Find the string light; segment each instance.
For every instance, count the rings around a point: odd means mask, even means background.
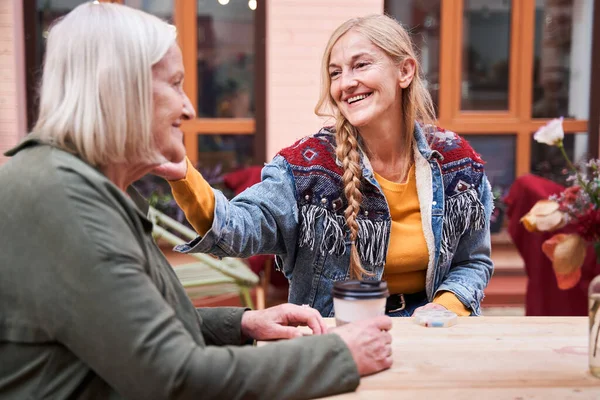
[[[227,5],[229,2],[229,0],[218,0],[218,3],[222,5]]]
[[[257,0],[249,0],[248,2],[248,6],[252,11],[256,10],[257,6]]]

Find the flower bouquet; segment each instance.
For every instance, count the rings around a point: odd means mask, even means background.
[[[573,184],[557,195],[552,195],[548,199],[539,201],[532,208],[521,220],[527,230],[531,232],[544,232],[557,230],[567,225],[575,226],[576,233],[568,234],[559,233],[543,243],[542,250],[551,261],[557,280],[559,289],[570,289],[577,284],[581,276],[581,267],[585,259],[587,243],[593,244],[597,254],[600,258],[600,160],[591,160],[586,163],[584,170],[580,170],[575,167],[567,155],[563,145],[564,132],[562,125],[563,119],[559,118],[551,121],[536,132],[533,137],[537,142],[558,147],[566,162],[572,174],[566,179]]]
[[[599,263],[600,261],[600,159],[589,160],[581,170],[575,167],[569,158],[563,146],[564,133],[562,125],[563,119],[559,118],[551,121],[536,132],[533,137],[537,142],[558,147],[571,173],[567,179],[572,184],[563,191],[544,200],[538,201],[521,220],[527,230],[531,232],[550,232],[568,225],[575,226],[575,233],[557,233],[542,244],[542,251],[551,261],[559,288],[564,290],[572,288],[579,282],[588,244],[593,245]],[[596,276],[589,286],[590,349],[589,347],[590,369],[593,375],[600,377],[600,350],[599,346],[600,330],[600,276]]]

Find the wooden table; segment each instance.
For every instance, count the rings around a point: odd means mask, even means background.
[[[395,318],[392,332],[394,363],[391,369],[362,379],[357,392],[331,397],[331,399],[486,399],[600,399],[600,379],[595,378],[588,372],[588,319],[584,317],[461,317],[455,326],[448,328],[425,328],[414,323],[412,318]],[[327,319],[329,324],[334,325],[334,320]]]

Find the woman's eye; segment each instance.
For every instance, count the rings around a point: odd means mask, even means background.
[[[333,71],[331,72],[330,73],[330,78],[334,78],[338,76],[341,73],[338,71]]]
[[[358,68],[362,68],[367,66],[369,64],[365,62],[360,62],[358,63],[357,63],[355,67]]]

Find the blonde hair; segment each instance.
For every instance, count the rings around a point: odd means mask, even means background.
[[[138,10],[118,4],[88,2],[77,7],[54,25],[50,29],[40,90],[40,108],[39,117],[33,129],[41,140],[75,153],[91,165],[100,166],[124,162],[157,163],[165,161],[156,148],[151,126],[153,113],[152,90],[152,66],[161,60],[168,50],[176,41],[176,31],[174,27],[158,18]]]
[[[402,109],[403,119],[404,145],[402,149],[404,157],[412,157],[414,126],[415,120],[425,124],[433,124],[436,119],[432,101],[421,74],[414,46],[407,31],[396,20],[384,15],[371,15],[352,19],[345,22],[333,32],[326,47],[322,61],[322,87],[320,97],[314,112],[319,116],[335,117],[336,123],[336,155],[343,165],[343,175],[344,193],[348,202],[345,212],[345,218],[350,231],[351,246],[350,273],[352,277],[359,278],[364,275],[372,275],[362,267],[356,246],[358,231],[357,217],[362,200],[360,185],[362,175],[359,162],[358,143],[358,131],[338,110],[330,93],[331,81],[329,73],[329,66],[332,49],[339,39],[351,30],[363,35],[384,52],[397,66],[407,59],[413,59],[415,63],[415,74],[409,86],[402,90]],[[406,175],[410,167],[410,163],[406,163],[402,176]]]

